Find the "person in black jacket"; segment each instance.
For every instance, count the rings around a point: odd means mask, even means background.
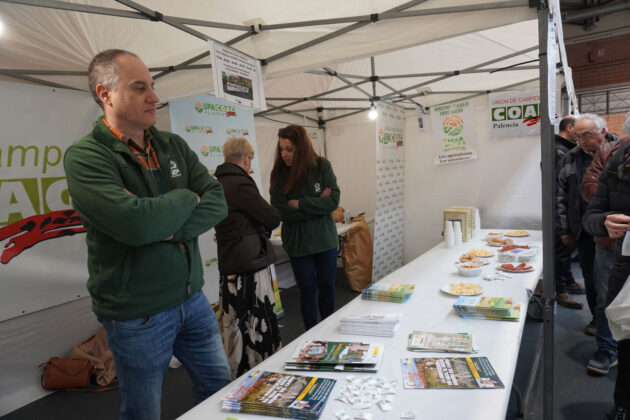
[[[268,239],[272,230],[280,224],[280,215],[263,199],[254,181],[249,174],[254,153],[252,145],[244,138],[231,138],[222,146],[225,162],[217,167],[215,175],[223,187],[228,208],[228,216],[215,227],[218,253],[218,266],[220,274],[220,305],[222,312],[220,323],[221,333],[233,379],[247,371],[271,355],[281,347],[270,267],[274,260],[273,252]]]
[[[583,304],[568,294],[585,294],[585,290],[583,286],[576,282],[571,271],[571,255],[575,247],[564,245],[557,231],[554,237],[554,265],[555,269],[554,278],[557,300],[558,304],[575,309],[581,309]],[[559,122],[559,133],[555,135],[554,141],[555,151],[554,159],[555,161],[555,175],[556,179],[560,168],[560,160],[571,150],[578,144],[572,139],[572,135],[575,124],[575,116],[571,115],[567,115]],[[554,192],[557,197],[557,184]]]
[[[611,159],[601,173],[595,194],[583,217],[584,229],[594,236],[608,236],[613,239],[621,238],[630,231],[630,142],[621,148]],[[630,420],[630,339],[618,340],[618,371],[614,395],[615,405],[606,418],[620,420]],[[622,254],[622,247],[623,239],[616,241],[615,254],[608,284],[608,293],[607,300],[608,304],[613,301],[624,285],[630,273],[630,257]]]

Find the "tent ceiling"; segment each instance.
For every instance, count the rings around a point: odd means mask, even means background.
[[[332,90],[339,91],[322,97],[337,99],[301,101],[288,109],[312,109],[319,106],[356,108],[368,105],[366,93],[374,94],[371,81],[360,85],[363,92],[353,88],[344,89],[348,82],[360,83],[362,79],[298,72],[315,70],[367,77],[371,75],[370,56],[374,56],[375,75],[386,76],[415,73],[441,73],[467,69],[522,50],[527,52],[481,67],[496,69],[523,63],[528,69],[486,73],[406,78],[385,78],[376,82],[376,95],[396,100],[390,89],[401,90],[423,83],[434,92],[486,91],[537,77],[536,63],[537,43],[536,10],[528,7],[528,0],[501,1],[497,0],[374,0],[358,2],[323,0],[315,3],[290,0],[242,0],[233,5],[217,0],[137,0],[0,0],[0,18],[7,28],[0,40],[0,79],[29,82],[29,78],[80,89],[87,89],[84,73],[91,56],[106,48],[124,48],[137,53],[153,71],[158,92],[166,100],[212,90],[206,38],[218,40],[268,63],[263,67],[267,97],[304,98]],[[607,16],[611,13],[627,18],[625,7],[630,1],[596,2],[590,4]],[[431,106],[463,95],[437,93],[423,96],[421,104]],[[562,0],[568,14],[582,13],[583,0]],[[164,72],[160,71],[179,64],[192,64],[198,68]],[[43,71],[78,72],[72,75],[36,74]],[[257,23],[263,26],[261,33],[253,33],[249,26]],[[593,19],[579,18],[575,24],[592,24]],[[15,69],[31,71],[17,75],[23,79],[15,79]],[[405,95],[419,95],[418,89],[408,89]],[[270,105],[287,104],[288,100],[269,101]],[[147,21],[147,16],[157,17],[163,21]],[[372,23],[369,15],[378,15],[378,21]],[[338,99],[365,98],[365,102]]]

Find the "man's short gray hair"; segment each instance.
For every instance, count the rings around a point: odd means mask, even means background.
[[[245,156],[250,155],[253,157],[255,152],[253,147],[248,140],[242,137],[239,138],[235,137],[230,137],[224,144],[223,149],[224,161],[236,164],[242,161]]]
[[[118,56],[127,54],[139,58],[136,54],[120,49],[109,49],[99,53],[92,58],[88,68],[88,80],[90,92],[93,98],[102,109],[103,105],[95,90],[95,89],[98,84],[102,84],[106,86],[111,90],[115,90],[119,77],[119,71],[118,66],[115,60]]]
[[[577,118],[576,119],[576,124],[580,121],[586,119],[594,120],[592,121],[594,122],[597,132],[601,132],[602,129],[606,129],[607,132],[607,124],[605,120],[601,117],[595,114],[587,113],[584,114],[582,114]]]
[[[626,115],[626,117],[624,122],[622,126],[622,131],[626,134],[630,136],[630,113],[629,111]]]

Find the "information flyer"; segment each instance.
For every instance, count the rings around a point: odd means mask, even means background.
[[[215,92],[216,96],[229,102],[266,111],[266,106],[260,61],[231,48],[213,41],[209,41],[209,46]]]
[[[431,122],[435,148],[434,151],[434,164],[439,165],[448,164],[471,160],[477,158],[476,143],[476,136],[474,110],[471,101],[462,101],[438,106],[431,108]]]

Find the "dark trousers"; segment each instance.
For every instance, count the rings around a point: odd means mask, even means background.
[[[630,339],[618,341],[618,363],[617,376],[614,394],[615,405],[625,408],[626,410],[630,410]]]
[[[622,407],[630,411],[630,339],[618,341],[618,364],[616,384],[614,394],[615,405]],[[609,281],[607,301],[610,304],[621,290],[630,273],[630,264],[625,264],[615,263],[612,267]]]
[[[301,310],[304,324],[307,331],[318,323],[317,313],[318,304],[319,302],[319,311],[322,320],[334,312],[334,299],[335,281],[337,266],[337,248],[316,254],[300,257],[291,257],[290,261],[296,281],[300,289]]]
[[[579,255],[579,261],[581,270],[584,280],[584,285],[586,293],[587,302],[591,313],[594,317],[596,307],[597,299],[594,277],[595,242],[593,241],[593,237],[584,231],[583,230],[575,242]]]
[[[576,282],[571,271],[571,255],[574,248],[573,246],[567,246],[563,244],[559,236],[555,234],[554,257],[554,264],[555,270],[554,277],[556,293],[559,294],[567,292],[567,285]]]

